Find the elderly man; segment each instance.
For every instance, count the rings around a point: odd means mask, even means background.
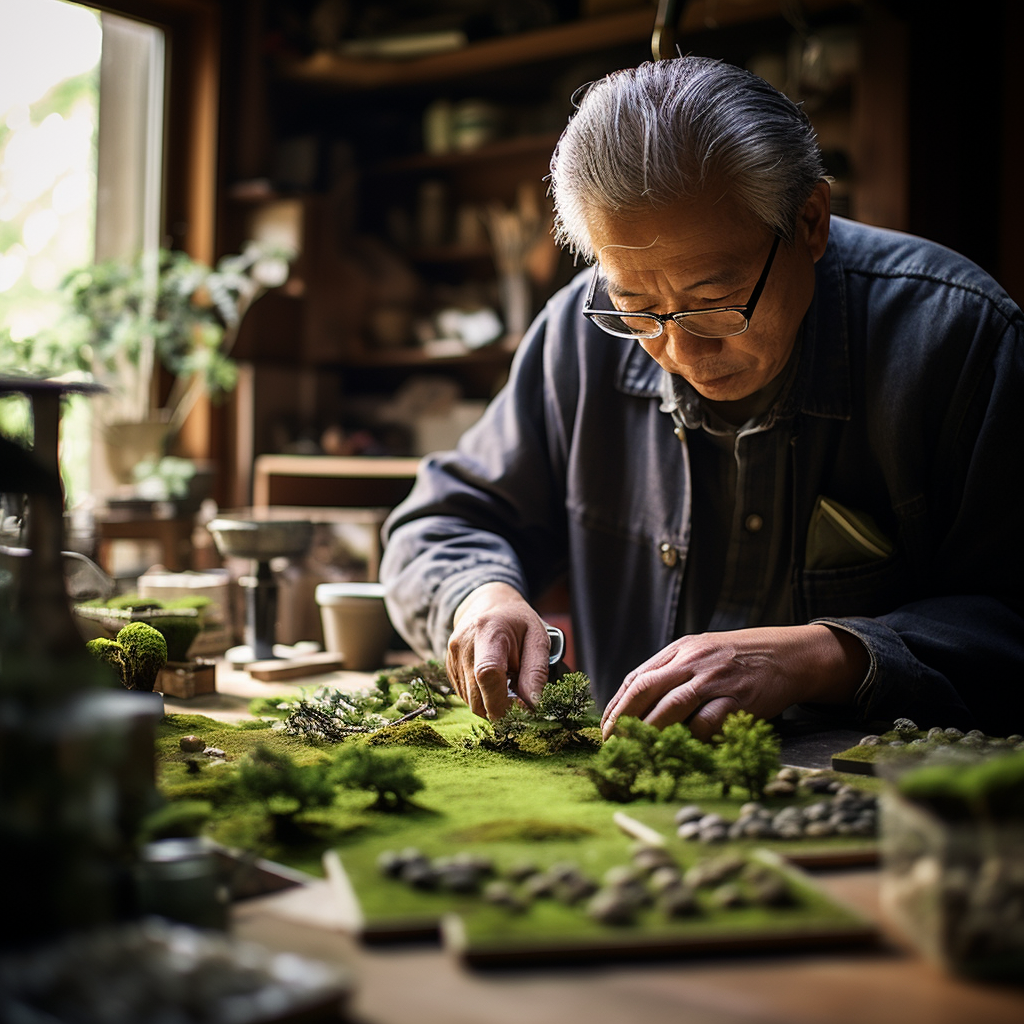
[[[707,739],[736,708],[770,718],[797,704],[863,722],[911,717],[919,724],[1014,732],[1024,727],[1024,626],[1021,609],[1023,314],[991,278],[965,259],[932,243],[830,217],[828,190],[813,129],[799,108],[763,81],[728,64],[682,57],[617,73],[591,87],[558,144],[551,166],[558,241],[595,264],[549,302],[522,342],[507,385],[458,449],[426,458],[411,496],[389,517],[382,571],[391,618],[416,651],[446,653],[449,675],[476,713],[498,718],[514,698],[534,704],[547,677],[548,638],[531,602],[556,575],[568,569],[577,653],[604,710],[605,735],[624,714],[662,726],[681,720]]]

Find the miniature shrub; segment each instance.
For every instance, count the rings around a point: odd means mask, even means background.
[[[753,800],[761,799],[766,781],[779,767],[779,742],[770,723],[744,711],[739,711],[729,715],[724,722],[721,734],[715,736],[714,762],[715,770],[722,784],[723,796],[727,796],[733,785],[745,787]]]
[[[342,786],[352,789],[363,789],[377,794],[375,802],[371,805],[373,809],[389,811],[403,810],[409,806],[409,798],[424,788],[423,782],[416,774],[412,764],[404,753],[398,751],[374,749],[363,743],[344,744],[334,763],[333,778]]]
[[[245,797],[261,801],[267,809],[273,823],[275,837],[283,842],[294,841],[303,836],[294,819],[300,813],[311,809],[331,805],[336,795],[330,776],[330,764],[322,761],[305,765],[296,764],[288,755],[259,743],[239,764],[236,776],[236,786]]]
[[[167,644],[161,632],[144,622],[131,622],[124,627],[117,633],[116,642],[124,649],[130,669],[130,675],[126,677],[127,688],[143,691],[152,691],[160,670],[167,663]]]
[[[569,732],[576,732],[594,721],[594,703],[591,695],[589,679],[583,672],[569,672],[557,680],[551,681],[544,687],[535,712],[539,718],[552,722]]]
[[[641,795],[634,787],[648,760],[642,744],[638,740],[620,735],[613,735],[603,745],[597,753],[591,765],[584,769],[586,775],[594,784],[603,799],[614,802],[623,803],[637,799]]]

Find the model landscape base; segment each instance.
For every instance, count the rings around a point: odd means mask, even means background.
[[[588,878],[599,880],[618,865],[628,864],[638,842],[618,829],[612,816],[624,806],[600,799],[584,770],[595,755],[591,749],[574,749],[546,755],[506,754],[463,746],[478,722],[463,705],[441,714],[430,726],[448,745],[443,747],[403,747],[425,785],[404,811],[371,810],[366,792],[342,790],[332,804],[300,816],[298,841],[281,841],[269,826],[268,808],[257,801],[239,801],[231,786],[234,769],[260,743],[303,764],[335,755],[342,744],[313,745],[256,721],[234,727],[196,715],[167,715],[160,729],[158,767],[161,790],[172,802],[208,800],[213,810],[207,831],[224,846],[254,851],[265,859],[311,875],[324,876],[323,854],[335,851],[356,900],[353,928],[368,942],[443,938],[450,949],[469,964],[488,964],[707,955],[715,952],[861,945],[874,941],[874,927],[827,897],[808,876],[779,857],[814,865],[872,862],[878,845],[869,837],[700,843],[677,838],[675,816],[682,804],[698,803],[707,811],[735,821],[748,795],[739,789],[723,800],[719,784],[696,778],[669,801],[637,800],[624,807],[630,817],[665,837],[666,847],[681,871],[733,852],[782,876],[792,897],[784,906],[717,908],[710,890],[699,895],[700,909],[694,915],[670,920],[652,905],[639,911],[632,923],[611,925],[592,920],[583,907],[543,898],[522,912],[491,904],[476,892],[418,891],[383,875],[377,863],[384,852],[416,846],[427,857],[474,856],[491,860],[497,878],[529,859],[541,870],[573,861]],[[183,753],[178,741],[189,734],[201,734],[215,757]],[[778,811],[792,802],[789,798],[769,796],[763,804]],[[818,794],[797,795],[797,802],[812,803]]]

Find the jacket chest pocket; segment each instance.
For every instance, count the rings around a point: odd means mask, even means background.
[[[856,566],[831,569],[800,570],[797,575],[796,586],[801,622],[823,617],[862,616],[873,617],[891,611],[910,600],[911,589],[906,560],[899,550],[886,557]]]

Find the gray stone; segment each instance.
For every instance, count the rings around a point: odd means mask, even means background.
[[[913,736],[918,730],[918,726],[911,720],[907,718],[897,718],[893,724],[893,730],[899,735],[906,737]]]
[[[675,824],[682,825],[691,821],[698,820],[703,817],[705,812],[697,805],[690,804],[683,807],[678,810],[674,817]]]
[[[741,888],[733,883],[726,883],[715,889],[711,895],[712,902],[717,906],[723,909],[730,909],[746,906],[748,901]]]
[[[701,829],[699,821],[691,820],[679,826],[677,833],[678,837],[686,840],[699,838]]]
[[[589,901],[587,905],[587,914],[593,919],[604,924],[621,926],[631,924],[635,919],[638,908],[627,899],[616,889],[601,889]]]
[[[862,737],[859,741],[857,746],[871,746],[880,745],[882,742],[881,737],[877,735],[872,734]]]
[[[683,885],[664,891],[656,903],[658,907],[667,917],[685,917],[694,916],[700,913],[700,906],[693,891]]]

